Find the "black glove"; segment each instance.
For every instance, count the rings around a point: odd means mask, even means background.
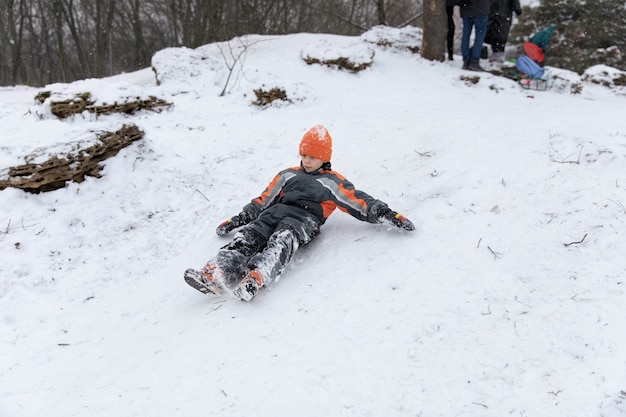
[[[216,229],[217,235],[222,236],[227,234],[234,229],[249,223],[253,220],[252,216],[248,212],[243,211],[238,215],[234,216],[228,219],[219,225]]]
[[[404,230],[413,231],[415,228],[414,224],[408,219],[402,215],[386,207],[379,216],[380,220],[389,222],[395,226]]]

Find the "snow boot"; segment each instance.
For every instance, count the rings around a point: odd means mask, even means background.
[[[466,69],[472,71],[481,72],[485,70],[480,66],[479,61],[471,61]]]
[[[251,270],[237,286],[234,290],[234,294],[243,301],[251,301],[254,297],[258,291],[263,285],[263,280],[261,275],[258,270]]]
[[[489,55],[488,48],[487,46],[482,46],[481,50],[481,54],[480,58],[483,59],[487,59]]]
[[[187,284],[199,291],[205,294],[210,294],[220,295],[223,291],[222,285],[214,278],[216,267],[211,264],[207,264],[203,269],[199,271],[192,269],[187,269],[184,274],[184,278]]]

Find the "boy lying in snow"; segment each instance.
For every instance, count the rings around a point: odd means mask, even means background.
[[[185,282],[202,293],[222,294],[225,287],[234,287],[234,294],[243,301],[251,301],[259,289],[272,283],[283,271],[299,247],[308,243],[319,233],[320,228],[336,207],[360,220],[375,223],[388,222],[407,231],[415,230],[413,223],[388,207],[385,203],[357,189],[340,174],[331,170],[332,138],[323,126],[318,125],[306,132],[299,145],[301,160],[300,166],[283,170],[275,177],[262,194],[244,207],[241,213],[225,221],[217,227],[216,233],[222,236],[241,226],[247,225],[236,233],[232,241],[218,251],[217,255],[200,270],[189,269],[184,273]]]

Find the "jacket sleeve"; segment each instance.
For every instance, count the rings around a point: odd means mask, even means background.
[[[352,183],[336,172],[333,172],[334,176],[320,179],[324,186],[331,191],[338,208],[343,211],[360,220],[372,223],[380,223],[382,212],[389,207],[386,203],[373,197],[362,191],[355,189]]]
[[[292,170],[286,169],[277,174],[265,189],[260,196],[255,198],[243,208],[243,211],[249,214],[252,219],[256,219],[260,213],[266,209],[276,201],[280,196],[285,183],[296,175]]]

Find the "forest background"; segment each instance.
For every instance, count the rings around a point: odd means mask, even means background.
[[[245,34],[275,35],[304,32],[349,35],[360,35],[376,25],[403,27],[409,25],[423,27],[425,7],[444,8],[444,1],[433,0],[156,0],[0,0],[0,86],[22,85],[41,86],[55,82],[71,82],[79,79],[98,78],[149,67],[153,53],[168,47],[197,47],[214,42],[234,40]],[[527,1],[521,16],[515,18],[509,41],[509,48],[517,48],[538,30],[556,23],[558,29],[548,47],[546,64],[581,73],[592,65],[603,64],[626,70],[626,7],[623,0],[600,0],[592,2],[580,0]],[[441,25],[441,32],[435,35],[441,40],[446,25]]]

